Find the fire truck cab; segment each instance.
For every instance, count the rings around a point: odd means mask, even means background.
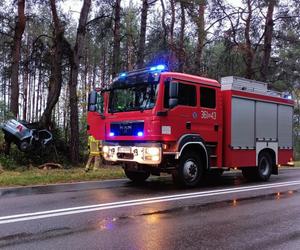
[[[93,91],[89,99],[88,132],[103,142],[104,157],[106,161],[117,162],[121,163],[128,178],[137,183],[146,180],[150,174],[157,175],[163,172],[170,173],[176,183],[191,187],[196,186],[207,172],[221,173],[232,168],[240,169],[247,179],[268,180],[271,174],[278,174],[278,164],[285,164],[292,160],[293,151],[292,136],[293,110],[293,101],[273,91],[268,90],[266,83],[231,76],[222,78],[220,83],[215,80],[187,74],[166,71],[163,64],[149,68],[120,74],[113,82],[111,88],[100,95]],[[101,101],[102,110],[95,108]]]

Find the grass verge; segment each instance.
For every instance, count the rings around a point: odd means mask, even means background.
[[[116,167],[108,166],[110,167],[98,169],[94,171],[92,170],[85,174],[84,168],[65,169],[53,170],[40,170],[38,169],[22,171],[3,171],[0,175],[0,187],[18,186],[39,185],[43,185],[57,183],[65,183],[82,181],[101,180],[109,179],[124,178],[124,173],[122,167]]]
[[[61,169],[55,170],[42,170],[38,169],[28,170],[3,171],[2,174],[0,171],[0,187],[26,186],[33,185],[42,185],[51,184],[66,183],[83,181],[104,180],[111,179],[124,178],[125,176],[122,168],[114,166],[107,166],[109,167],[102,168],[95,171],[92,170],[85,174],[84,168]],[[296,161],[294,167],[300,167],[300,161]]]
[[[294,164],[295,164],[294,167],[300,167],[300,161],[295,161]]]

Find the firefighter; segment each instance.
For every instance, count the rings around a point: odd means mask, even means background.
[[[88,137],[88,141],[89,157],[87,163],[85,167],[85,171],[88,172],[92,166],[93,163],[93,170],[95,170],[100,167],[101,163],[102,163],[101,158],[101,141],[97,140],[92,136],[90,136]]]

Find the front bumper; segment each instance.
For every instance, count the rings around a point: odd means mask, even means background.
[[[119,143],[104,143],[103,148],[103,156],[105,160],[115,162],[135,162],[140,164],[157,165],[161,163],[162,159],[162,148],[161,144],[157,143],[139,143],[132,145],[128,145],[124,144],[120,145]]]

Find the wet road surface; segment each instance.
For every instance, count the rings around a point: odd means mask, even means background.
[[[300,169],[283,169],[278,176],[272,176],[270,181],[266,183],[247,183],[238,172],[225,174],[221,177],[207,178],[201,187],[194,189],[181,189],[174,186],[169,178],[154,178],[150,180],[143,186],[135,186],[127,180],[122,180],[63,185],[55,185],[43,187],[0,189],[0,248],[9,249],[255,249],[300,249]]]

